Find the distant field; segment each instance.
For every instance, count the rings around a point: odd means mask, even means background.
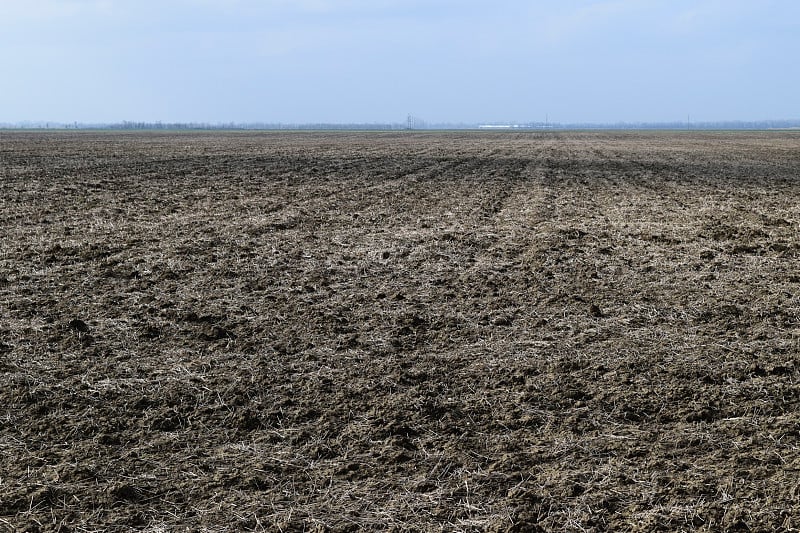
[[[712,132],[208,133],[0,132],[0,531],[192,530],[339,531],[376,530],[439,531],[765,530],[800,526],[800,132]]]

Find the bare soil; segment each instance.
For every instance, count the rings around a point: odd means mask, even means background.
[[[255,530],[280,531],[532,531],[773,530],[800,528],[800,132],[675,133],[216,133],[0,132],[0,531]]]

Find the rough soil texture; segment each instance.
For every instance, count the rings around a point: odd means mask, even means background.
[[[0,132],[0,531],[253,530],[282,531],[533,531],[770,530],[800,526],[800,132],[734,133],[28,133]]]

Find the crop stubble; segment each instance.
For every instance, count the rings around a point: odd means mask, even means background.
[[[92,133],[1,132],[0,148],[0,529],[39,530],[210,528],[284,530],[624,530],[800,527],[800,398],[798,348],[800,332],[800,133],[729,133]]]

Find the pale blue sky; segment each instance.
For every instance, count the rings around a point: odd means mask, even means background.
[[[33,120],[95,122],[142,121],[272,122],[295,123],[403,122],[409,112],[430,122],[541,121],[546,117],[557,122],[684,121],[689,113],[694,121],[800,118],[800,2],[793,0],[565,0],[559,1],[455,0],[0,0],[0,123]]]

